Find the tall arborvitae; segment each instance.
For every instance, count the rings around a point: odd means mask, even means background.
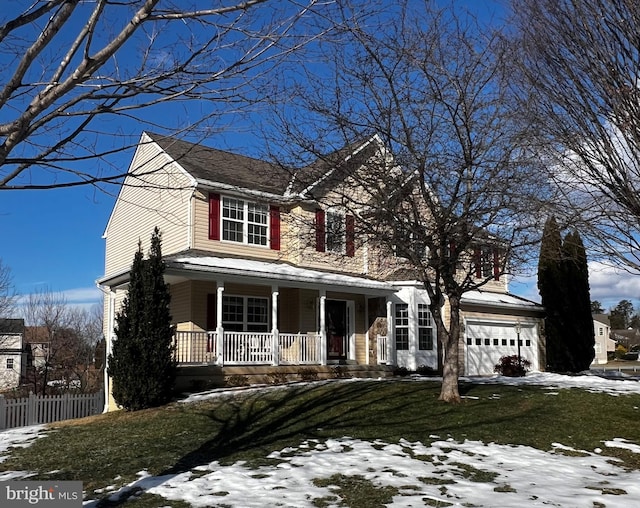
[[[546,311],[545,324],[546,359],[547,370],[555,372],[566,372],[566,360],[569,353],[563,337],[564,329],[563,319],[565,315],[567,298],[562,258],[562,240],[558,226],[554,217],[550,217],[545,224],[540,252],[538,270],[538,287],[541,298],[541,302]]]
[[[151,248],[148,260],[143,260],[141,244],[135,254],[130,274],[129,290],[122,307],[116,316],[115,339],[109,356],[108,371],[113,383],[112,392],[114,399],[119,405],[128,410],[135,410],[162,405],[171,399],[176,371],[173,344],[173,330],[169,311],[170,295],[168,286],[164,281],[164,265],[161,254],[161,241],[159,232],[156,227],[151,239]]]
[[[568,370],[572,372],[579,372],[588,369],[595,355],[593,319],[591,312],[590,292],[586,252],[581,238],[577,230],[566,235],[563,246],[563,261],[568,298],[567,309],[565,316],[565,342],[568,346],[570,354]]]

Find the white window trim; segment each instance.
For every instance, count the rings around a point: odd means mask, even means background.
[[[328,208],[325,212],[325,248],[326,252],[330,252],[338,254],[346,254],[346,245],[347,241],[346,234],[346,214],[343,210],[334,208]],[[330,223],[329,216],[339,216],[339,219],[341,227],[341,240],[340,249],[332,248],[331,249],[329,240],[330,234],[330,229],[329,225]]]
[[[221,241],[233,244],[238,244],[269,249],[271,238],[270,215],[270,210],[269,205],[258,201],[247,200],[243,198],[230,195],[220,195],[220,237]],[[234,200],[243,204],[242,209],[243,217],[242,221],[230,218],[224,216],[225,210],[225,200]],[[226,221],[237,223],[242,223],[242,242],[224,238],[225,232],[224,225]],[[251,224],[266,228],[266,239],[265,244],[253,243],[249,243],[249,225]],[[249,206],[250,204],[265,208],[266,223],[263,224],[249,221]]]
[[[243,331],[247,331],[249,324],[254,325],[263,323],[248,323],[248,299],[251,298],[265,301],[267,306],[266,319],[265,328],[264,332],[255,332],[258,333],[267,333],[270,329],[270,311],[269,298],[260,296],[249,295],[245,295],[229,294],[225,293],[223,296],[223,306],[224,304],[224,299],[229,297],[238,298],[242,298],[243,312],[243,319],[242,323]],[[223,327],[224,329],[224,321],[222,321]]]

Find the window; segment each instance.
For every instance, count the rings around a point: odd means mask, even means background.
[[[276,206],[263,204],[247,201],[237,198],[222,196],[216,193],[209,193],[209,240],[222,240],[266,247],[276,250],[280,250],[280,208]]]
[[[427,248],[425,243],[421,241],[416,233],[400,226],[395,232],[394,237],[393,253],[395,257],[403,258],[407,258],[414,255],[419,259],[425,259],[427,256]]]
[[[408,304],[395,304],[395,332],[396,350],[409,350],[409,327]]]
[[[243,331],[264,332],[268,332],[268,311],[269,307],[267,298],[235,296],[227,296],[223,296],[222,313],[222,320],[224,329],[231,331]]]
[[[7,358],[6,363],[6,369],[11,370],[15,369],[14,368],[14,359],[12,358]]]
[[[433,336],[433,330],[432,317],[427,304],[418,304],[418,350],[433,350],[434,345]]]
[[[603,336],[604,335],[604,331],[603,327],[599,327],[598,332],[599,336]]]
[[[500,268],[499,250],[491,247],[477,247],[474,252],[474,269],[476,278],[484,278],[488,279],[492,277],[496,280],[499,280],[500,276]]]
[[[228,197],[222,197],[222,239],[229,241],[257,245],[266,246],[268,241],[268,226],[269,210],[268,206]]]
[[[328,251],[333,252],[340,253],[344,252],[345,240],[345,220],[344,215],[336,212],[328,211],[326,214],[326,247]]]
[[[319,208],[316,212],[315,224],[316,234],[316,251],[321,252],[332,252],[345,255],[352,258],[355,254],[355,220],[353,215],[345,214],[339,211],[325,211]]]

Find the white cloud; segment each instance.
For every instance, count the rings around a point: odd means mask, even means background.
[[[638,308],[640,296],[640,275],[632,274],[627,271],[598,262],[589,262],[589,278],[591,297],[592,301],[596,300],[600,302],[607,311],[610,307],[615,307],[620,300],[626,299],[632,301],[634,307]]]
[[[625,299],[632,302],[636,310],[640,310],[640,276],[604,263],[594,261],[588,263],[589,273],[590,295],[591,300],[600,302],[605,311],[616,306],[621,300]],[[537,287],[537,275],[515,277],[509,284],[510,292],[536,302],[541,302]]]

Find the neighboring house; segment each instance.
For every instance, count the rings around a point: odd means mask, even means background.
[[[45,366],[49,358],[51,339],[49,330],[44,326],[27,326],[25,329],[25,341],[29,350],[29,366],[39,369]]]
[[[640,349],[640,330],[633,328],[629,328],[627,329],[616,329],[610,331],[610,337],[614,340],[616,344],[622,345],[624,347],[628,350],[636,350]]]
[[[26,364],[27,356],[24,345],[24,319],[0,319],[0,390],[5,390],[19,387],[26,372]]]
[[[348,165],[354,171],[365,170],[367,161],[381,150],[377,136],[334,156],[335,165],[317,163],[292,174],[266,162],[148,133],[141,138],[104,233],[106,242],[105,275],[99,282],[105,293],[105,333],[109,349],[114,337],[115,316],[126,294],[131,263],[140,240],[146,252],[154,226],[162,232],[162,249],[172,296],[171,311],[176,327],[177,360],[181,366],[216,365],[228,373],[235,366],[319,366],[342,365],[355,371],[391,366],[436,368],[438,364],[436,331],[428,308],[429,298],[420,284],[412,279],[405,260],[355,237],[355,218],[342,209],[336,189],[350,184],[336,167]],[[464,336],[460,338],[460,371],[470,375],[488,375],[501,356],[520,353],[538,369],[545,364],[540,334],[542,307],[508,293],[507,279],[496,271],[495,276],[482,290],[466,294],[462,301]],[[478,264],[478,278],[492,272],[496,252],[485,248]],[[325,206],[335,195],[335,206]]]
[[[594,314],[593,318],[595,342],[594,346],[595,350],[595,356],[592,364],[605,364],[608,360],[608,352],[615,352],[616,342],[610,336],[611,332],[610,325],[609,316],[604,314]]]

